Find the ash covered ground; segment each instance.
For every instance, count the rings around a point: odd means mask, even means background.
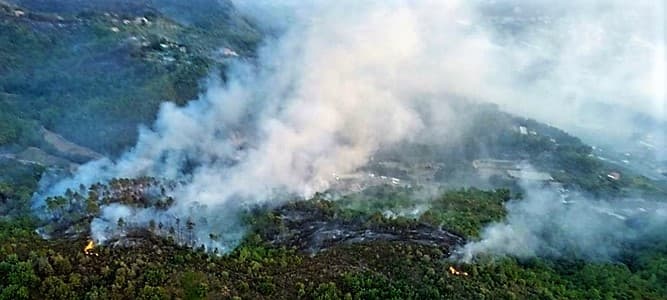
[[[667,164],[665,160],[664,51],[664,5],[650,1],[567,1],[560,3],[517,1],[314,2],[309,4],[286,1],[82,1],[0,0],[0,193],[0,299],[246,299],[338,299],[543,298],[547,299],[666,298]]]

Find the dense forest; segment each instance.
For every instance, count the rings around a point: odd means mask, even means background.
[[[473,264],[460,264],[447,259],[447,248],[426,246],[405,241],[375,241],[357,244],[340,244],[314,254],[304,253],[295,246],[270,244],[270,238],[281,224],[277,209],[252,211],[246,218],[251,230],[241,245],[231,253],[221,256],[178,245],[173,237],[163,238],[148,232],[135,233],[135,243],[129,249],[111,244],[83,251],[88,242],[85,238],[44,240],[34,233],[35,220],[24,218],[2,222],[0,257],[2,299],[163,299],[167,298],[200,299],[234,298],[249,299],[301,298],[306,299],[427,299],[442,298],[469,299],[473,298],[514,299],[530,298],[549,299],[607,299],[628,298],[659,299],[667,297],[667,259],[667,244],[654,244],[629,251],[621,262],[591,263],[575,260],[481,258]],[[503,218],[503,203],[510,197],[507,190],[487,192],[473,189],[445,192],[434,200],[433,207],[419,219],[388,218],[369,208],[350,208],[351,199],[335,202],[319,199],[285,205],[345,220],[362,220],[364,228],[393,227],[409,227],[421,222],[439,225],[460,232],[468,239],[474,239],[483,223]],[[373,206],[387,208],[404,205],[409,194],[406,190],[386,188],[391,191],[349,197],[373,197]],[[453,274],[450,268],[465,273]]]
[[[504,112],[494,105],[460,104],[455,112],[472,124],[461,129],[460,144],[408,143],[380,151],[361,172],[373,175],[373,183],[351,191],[332,188],[307,199],[291,198],[241,209],[243,236],[229,251],[206,248],[194,233],[207,219],[174,216],[170,219],[150,220],[147,226],[119,218],[112,221],[117,233],[98,246],[92,239],[91,222],[101,216],[101,208],[115,204],[167,212],[176,201],[168,194],[179,182],[154,177],[120,178],[67,190],[64,194],[44,199],[45,211],[34,208],[34,196],[45,182],[69,174],[83,163],[104,156],[117,157],[137,141],[137,127],[152,124],[162,103],[171,102],[181,107],[199,96],[207,76],[225,79],[227,67],[239,60],[253,60],[265,34],[226,1],[197,0],[187,5],[177,0],[133,1],[63,1],[63,6],[40,0],[0,1],[0,250],[0,299],[667,299],[667,240],[655,240],[625,245],[619,255],[610,260],[592,261],[576,258],[540,256],[525,258],[484,254],[467,263],[453,258],[451,254],[467,242],[480,240],[485,226],[506,220],[509,202],[523,202],[524,192],[517,179],[497,174],[481,180],[473,163],[480,158],[531,163],[533,167],[554,177],[546,183],[596,198],[642,197],[663,202],[667,195],[667,180],[654,180],[616,163],[600,158],[600,150],[555,127]],[[228,238],[212,231],[206,239],[216,241]],[[429,173],[428,180],[413,175],[417,172]]]

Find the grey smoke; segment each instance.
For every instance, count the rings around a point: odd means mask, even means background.
[[[571,1],[554,7],[548,2],[508,1],[496,3],[455,1],[236,1],[236,5],[270,33],[255,62],[238,61],[231,69],[226,85],[211,77],[206,92],[183,108],[165,102],[154,125],[142,128],[136,146],[117,160],[105,159],[85,164],[70,178],[64,179],[36,196],[35,207],[47,196],[61,194],[66,188],[121,177],[154,176],[184,182],[171,192],[177,204],[164,214],[186,217],[210,216],[197,232],[197,239],[208,246],[229,249],[238,241],[206,241],[210,232],[236,237],[241,230],[236,212],[252,205],[284,200],[287,195],[306,198],[329,187],[335,173],[345,174],[363,166],[376,151],[409,140],[456,143],[456,133],[467,124],[453,113],[450,104],[455,98],[498,103],[506,110],[578,131],[578,124],[604,124],[611,115],[600,116],[588,103],[605,103],[619,107],[618,127],[633,128],[623,111],[639,112],[665,122],[664,69],[664,28],[654,22],[663,4],[646,1],[624,2]],[[115,206],[104,207],[102,217],[94,223],[93,234],[101,241],[119,214],[137,223],[145,225],[147,216],[160,219],[151,212]],[[516,25],[520,31],[509,34],[501,21],[527,17],[533,23]],[[547,13],[550,22],[538,23],[525,5]],[[496,10],[503,11],[498,23],[489,23]],[[637,46],[625,46],[628,38],[637,37]]]
[[[655,144],[659,145],[654,153],[656,158],[664,159],[667,119],[667,103],[665,92],[667,52],[665,48],[665,10],[665,1],[562,1],[555,3],[548,1],[498,1],[502,5],[493,4],[496,8],[505,6],[512,12],[494,20],[501,23],[510,18],[521,18],[531,20],[530,24],[511,34],[500,34],[494,29],[495,43],[501,47],[500,56],[505,59],[493,59],[505,65],[494,69],[497,78],[501,78],[504,82],[489,82],[499,94],[508,94],[492,99],[511,112],[544,121],[583,137],[594,143],[606,143],[616,147],[628,143],[636,143],[636,134],[652,133]],[[649,125],[644,122],[653,118]]]
[[[640,243],[667,239],[667,203],[651,201],[635,198],[607,200],[596,200],[577,193],[564,194],[556,189],[536,186],[524,182],[523,186],[526,191],[524,199],[510,201],[506,206],[508,214],[506,220],[489,225],[483,231],[479,241],[470,242],[456,251],[453,257],[465,261],[470,261],[478,255],[511,256],[522,258],[536,257],[575,258],[597,261],[612,261],[618,259],[623,251],[635,247]]]

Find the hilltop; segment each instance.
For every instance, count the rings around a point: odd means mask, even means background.
[[[667,232],[665,228],[667,172],[652,155],[660,137],[638,132],[637,145],[616,148],[613,144],[594,145],[571,132],[463,96],[407,94],[421,99],[385,97],[403,111],[386,114],[384,100],[368,107],[337,98],[349,95],[312,79],[303,96],[291,60],[266,67],[278,80],[256,85],[251,81],[239,97],[248,110],[240,109],[232,102],[196,102],[211,80],[215,88],[228,89],[230,71],[238,62],[251,69],[262,62],[261,48],[275,37],[241,14],[230,0],[0,0],[0,255],[0,299],[618,299],[667,299]],[[403,91],[379,84],[379,94],[366,91],[368,73],[384,70],[382,59],[353,72],[368,50],[342,46],[356,57],[340,73],[317,69],[318,54],[303,67],[307,76],[323,76],[361,93],[350,97],[358,102]],[[124,161],[122,155],[136,144],[140,127],[165,125],[156,121],[161,106],[182,112],[188,103],[201,104],[184,121],[177,113],[168,131],[153,130],[142,150],[152,154]],[[486,20],[512,33],[555,21],[542,15],[519,20],[500,16]],[[356,134],[345,134],[375,117],[378,131],[359,135],[372,139],[394,129],[406,138],[359,142]],[[289,188],[303,181],[282,179],[300,176],[322,188],[304,196]],[[428,130],[398,130],[414,111],[418,116]],[[334,62],[350,58],[322,35],[328,53]],[[123,163],[138,176],[105,171]],[[265,136],[277,132],[274,148],[261,149]],[[90,181],[68,181],[69,176],[95,171]],[[346,160],[335,167],[356,166],[342,171],[329,168],[328,159]],[[477,24],[457,19],[467,33],[478,30]],[[172,147],[169,133],[187,141]],[[192,187],[192,178],[203,173],[207,179]],[[418,107],[423,98],[433,97],[433,106]],[[139,166],[149,160],[159,166],[147,171]],[[297,66],[302,53],[287,50]],[[482,249],[466,257],[470,244]],[[268,176],[245,176],[244,169]],[[353,109],[327,110],[339,104]],[[317,95],[332,101],[314,103]],[[205,123],[197,117],[212,111]],[[49,187],[65,182],[54,194]],[[397,53],[412,52],[399,45]],[[252,188],[271,190],[253,194]],[[246,163],[258,168],[236,168]]]

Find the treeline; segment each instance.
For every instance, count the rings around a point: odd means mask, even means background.
[[[645,252],[637,257],[638,264],[631,268],[623,264],[592,264],[583,262],[505,259],[479,262],[473,265],[460,265],[444,259],[440,249],[402,243],[379,242],[337,247],[313,256],[303,255],[289,249],[268,247],[256,236],[252,236],[232,253],[219,257],[177,246],[166,240],[149,238],[129,249],[118,247],[97,247],[91,251],[97,255],[87,255],[82,251],[85,241],[42,241],[29,230],[20,231],[16,225],[3,224],[2,247],[0,251],[0,299],[296,299],[536,299],[664,299],[667,295],[664,284],[667,272],[664,247],[658,252]],[[470,274],[466,276],[450,274],[449,266]]]
[[[293,249],[272,246],[258,233],[275,223],[260,213],[247,215],[250,233],[240,247],[228,254],[220,256],[177,245],[174,241],[149,234],[134,236],[129,244],[97,246],[88,255],[82,250],[87,243],[86,238],[43,240],[34,233],[35,223],[29,217],[0,222],[0,299],[357,299],[643,299],[665,299],[667,294],[667,243],[648,245],[629,251],[620,262],[592,263],[581,261],[531,259],[527,260],[481,258],[473,264],[459,264],[448,260],[442,249],[403,242],[380,241],[350,245],[340,245],[314,255],[303,254]],[[476,231],[467,229],[501,217],[501,212],[493,213],[508,197],[507,191],[458,190],[447,192],[436,198],[429,211],[433,220],[446,220],[444,228],[457,227],[473,236]],[[313,203],[304,203],[307,210],[323,216],[345,215],[351,217],[373,214],[371,207],[350,207],[345,198],[338,203],[316,198]],[[366,200],[382,202],[381,209],[404,206],[405,191],[400,190],[387,193],[375,190],[376,199],[369,193]],[[370,218],[388,226],[403,219],[378,217]],[[451,274],[450,266],[469,275]],[[489,212],[491,217],[481,216]]]

